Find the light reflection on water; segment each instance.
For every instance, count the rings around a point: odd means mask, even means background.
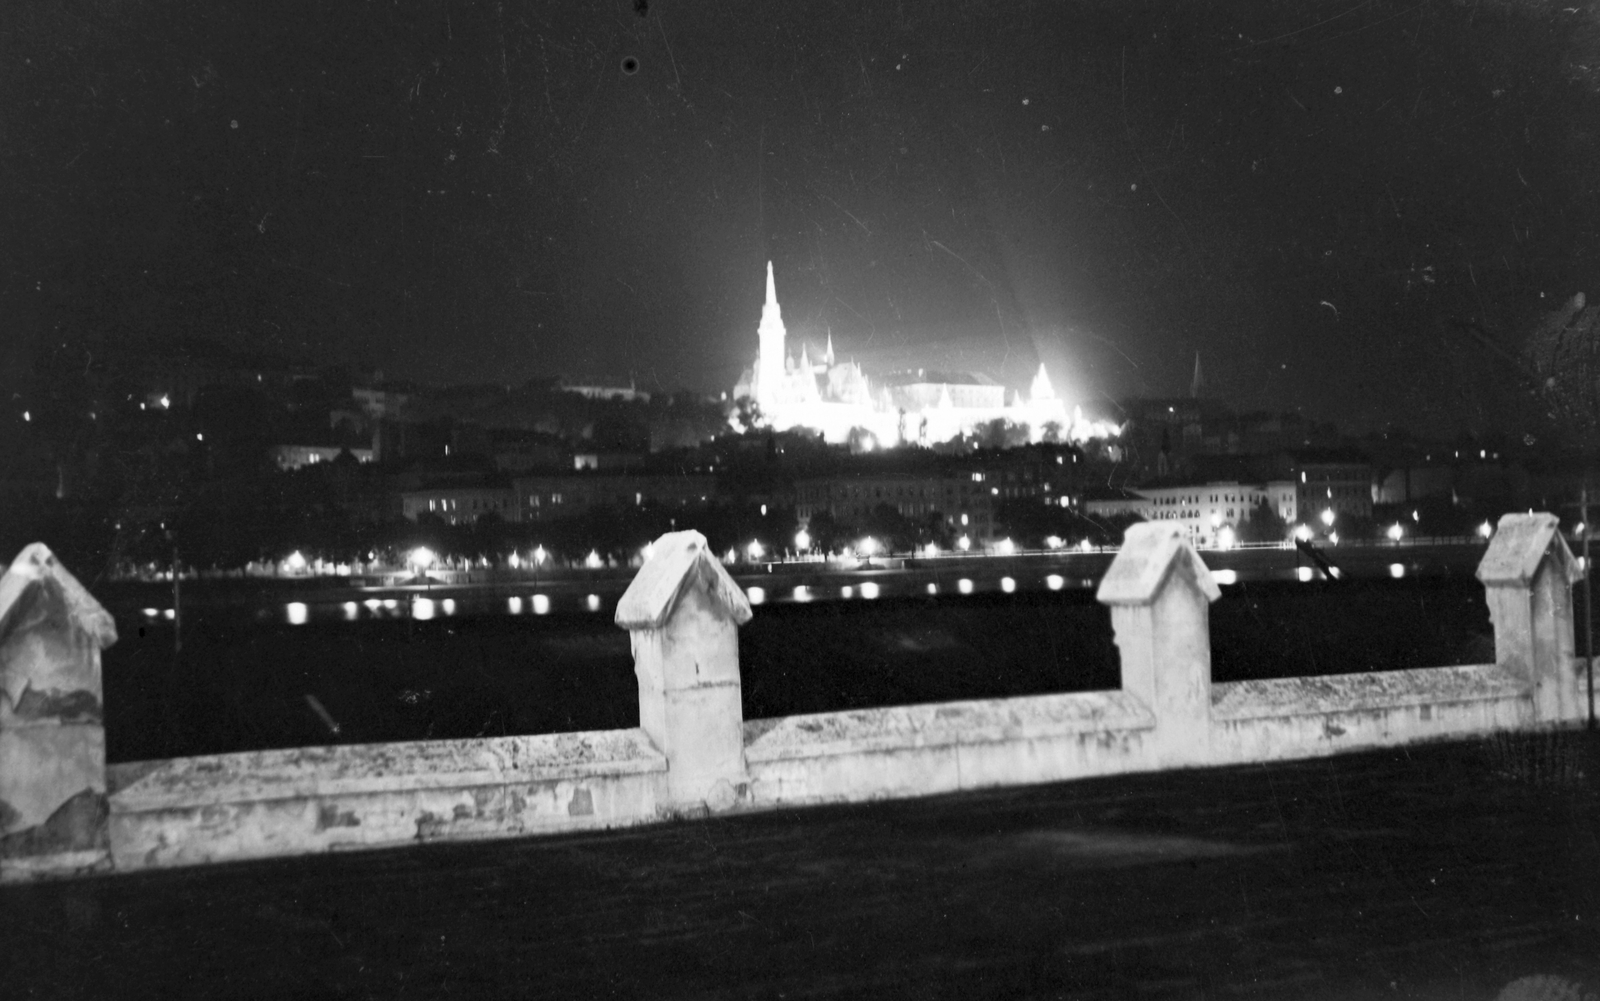
[[[360,606],[355,601],[348,601],[343,604],[344,617],[348,621],[354,621],[357,619]]]
[[[812,600],[812,595],[809,587],[800,584],[793,589],[793,600],[797,602],[808,602]]]
[[[588,594],[586,601],[586,606],[589,611],[594,612],[598,612],[601,607],[601,600],[598,594]]]
[[[1014,579],[1010,577],[1003,577],[1000,581],[1000,585],[1003,592],[1008,593],[1014,593],[1016,587],[1016,583]]]
[[[854,590],[852,586],[846,585],[840,588],[841,598],[846,599],[852,598]]]
[[[873,582],[868,582],[861,585],[861,594],[863,598],[869,600],[876,599],[879,594],[879,587],[877,583]]]
[[[308,617],[308,608],[306,604],[301,602],[292,602],[285,605],[286,609],[287,619],[290,624],[296,625],[305,624]]]
[[[548,613],[550,609],[550,602],[548,596],[541,594],[534,594],[531,600],[533,614],[544,615]]]
[[[1403,578],[1406,572],[1405,566],[1400,563],[1394,563],[1389,565],[1388,570],[1391,577],[1396,579]]]
[[[958,579],[958,591],[962,594],[971,594],[973,590],[973,583],[970,579],[964,578]]]
[[[1304,582],[1308,582],[1312,580],[1314,576],[1314,570],[1310,567],[1298,567],[1296,570],[1296,576],[1299,581]]]
[[[1220,569],[1212,571],[1212,575],[1215,582],[1220,585],[1231,585],[1237,583],[1238,577],[1237,571],[1229,569]]]
[[[456,606],[454,599],[447,598],[440,601],[440,609],[444,615],[450,616],[455,614]]]
[[[429,620],[433,618],[435,613],[435,603],[431,598],[413,598],[412,605],[412,617],[417,620]]]
[[[513,596],[507,599],[508,610],[509,614],[518,615],[522,613],[523,599],[519,596]]]
[[[753,605],[759,605],[765,602],[765,590],[758,586],[752,586],[747,589],[747,595],[749,602]]]
[[[1048,588],[1053,591],[1057,591],[1061,590],[1065,583],[1064,579],[1061,575],[1051,574],[1046,577],[1046,583]]]

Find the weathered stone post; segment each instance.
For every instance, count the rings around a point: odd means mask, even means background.
[[[630,631],[640,698],[640,726],[668,760],[667,806],[671,811],[724,810],[748,795],[748,776],[745,764],[737,628],[753,617],[749,601],[697,531],[682,531],[663,535],[619,602],[615,622]]]
[[[1144,700],[1156,717],[1154,766],[1209,764],[1211,739],[1211,653],[1209,631],[1209,604],[1221,596],[1210,572],[1176,524],[1149,521],[1128,527],[1122,547],[1100,584],[1096,598],[1111,608],[1114,638],[1120,652],[1122,689]]]
[[[1476,572],[1484,587],[1495,636],[1496,664],[1530,685],[1537,723],[1554,723],[1580,719],[1586,714],[1586,701],[1581,694],[1581,671],[1575,666],[1572,585],[1582,574],[1559,531],[1558,517],[1548,513],[1504,515]]]
[[[70,874],[109,865],[101,665],[101,650],[117,640],[113,619],[41,543],[26,546],[0,580],[0,882]]]

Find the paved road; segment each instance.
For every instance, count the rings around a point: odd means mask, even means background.
[[[1583,736],[1458,744],[1289,764],[1090,781],[893,803],[760,814],[612,833],[287,860],[0,890],[0,997],[192,997],[1135,998],[1494,998],[1519,977],[1551,977],[1512,998],[1580,999],[1600,992],[1600,742]]]

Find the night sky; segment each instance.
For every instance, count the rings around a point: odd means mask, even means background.
[[[753,356],[767,258],[773,259],[791,339],[832,337],[840,356],[975,358],[1015,386],[1043,359],[1069,400],[1186,392],[1196,350],[1211,393],[1241,408],[1294,408],[1361,428],[1390,421],[1426,430],[1510,422],[1514,386],[1492,344],[1513,352],[1528,318],[1579,289],[1597,295],[1600,33],[1591,3],[1320,2],[718,3],[661,0],[588,3],[130,2],[11,4],[0,18],[0,316],[14,347],[40,337],[162,338],[188,333],[374,367],[401,379],[510,382],[564,373],[710,391],[728,389]]]

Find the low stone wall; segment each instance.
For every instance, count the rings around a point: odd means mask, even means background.
[[[667,762],[641,731],[635,729],[516,737],[305,748],[198,757],[112,767],[110,774],[110,846],[117,871],[423,842],[551,833],[630,825],[661,819]]]
[[[106,770],[98,711],[98,650],[111,639],[102,610],[42,552],[0,585],[0,879],[26,879],[447,840],[527,835],[646,823],[675,816],[924,795],[1148,770],[1291,759],[1436,739],[1575,725],[1587,712],[1581,661],[1573,656],[1572,557],[1551,515],[1507,515],[1478,568],[1495,627],[1496,663],[1350,675],[1212,684],[1208,609],[1221,593],[1200,557],[1171,522],[1134,525],[1101,583],[1097,598],[1110,607],[1121,664],[1121,690],[899,707],[742,721],[737,628],[752,616],[747,599],[697,532],[672,533],[659,540],[618,606],[617,623],[630,630],[640,691],[639,729],[484,739],[294,749],[133,764]],[[35,714],[30,707],[68,701],[97,710],[61,719]],[[96,698],[58,696],[62,677]]]
[[[861,710],[749,721],[744,724],[745,752],[751,784],[749,805],[756,808],[808,803],[849,802],[923,795],[1002,785],[1038,783],[1153,768],[1147,736],[1155,727],[1154,715],[1139,699],[1123,692],[1094,692]]]
[[[1210,757],[1215,764],[1274,761],[1334,754],[1380,747],[1487,734],[1498,730],[1521,729],[1537,724],[1529,688],[1516,677],[1494,664],[1224,683],[1212,686]]]

